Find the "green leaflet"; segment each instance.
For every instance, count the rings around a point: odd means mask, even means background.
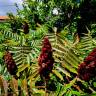
[[[63,78],[61,74],[56,70],[52,70],[52,74],[53,73],[59,78],[61,79],[59,80],[63,80]]]
[[[59,96],[62,96],[65,92],[66,94],[66,92],[70,87],[71,89],[71,85],[72,87],[76,81],[76,78],[73,79],[73,80],[68,83],[70,84],[66,84],[62,87],[61,91],[62,90]]]
[[[56,65],[56,69],[57,69],[63,73],[67,76],[71,77],[70,73],[66,70],[64,68],[58,67]]]

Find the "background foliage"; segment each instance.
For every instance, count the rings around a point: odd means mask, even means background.
[[[20,96],[95,96],[96,94],[96,81],[95,79],[96,77],[92,78],[89,82],[86,82],[78,77],[78,68],[79,64],[83,62],[84,58],[95,48],[96,44],[95,33],[96,35],[95,28],[95,14],[96,8],[95,4],[96,4],[95,0],[61,0],[25,0],[22,5],[23,5],[23,10],[20,10],[17,4],[15,4],[17,8],[17,14],[15,17],[12,13],[8,13],[9,18],[10,18],[7,22],[2,24],[0,22],[0,94],[1,96],[5,95],[5,96],[9,95],[9,96],[13,95]],[[53,52],[53,56],[55,61],[52,73],[50,73],[50,77],[49,81],[46,86],[46,84],[41,79],[39,74],[38,57],[40,55],[41,51],[42,43],[43,39],[46,35],[47,36],[52,46]],[[13,58],[18,68],[16,75],[18,79],[14,78],[14,76],[10,75],[8,71],[7,70],[6,65],[3,59],[4,54],[6,50],[6,49],[13,54]],[[29,28],[29,33],[25,35],[23,28],[23,23],[27,21]]]

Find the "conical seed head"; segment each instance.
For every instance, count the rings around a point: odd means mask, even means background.
[[[4,60],[5,64],[7,65],[7,69],[10,74],[12,75],[16,75],[17,67],[15,62],[12,57],[11,53],[7,51],[6,53],[5,51]]]
[[[23,25],[23,28],[24,34],[28,34],[29,32],[29,26],[27,22],[25,21]]]
[[[92,78],[95,77],[96,71],[96,47],[85,59],[83,63],[81,63],[78,67],[78,77],[79,77],[84,80],[87,81],[88,81]]]
[[[50,43],[47,37],[45,37],[43,43],[43,45],[40,56],[39,57],[38,64],[39,62],[39,68],[40,66],[39,72],[42,77],[45,77],[45,79],[49,78],[49,73],[52,71],[54,60],[52,56],[52,48]]]

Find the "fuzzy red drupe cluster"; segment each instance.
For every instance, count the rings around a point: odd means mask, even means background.
[[[40,76],[45,78],[46,79],[50,78],[49,77],[50,72],[52,72],[52,71],[54,60],[52,56],[52,48],[50,43],[47,37],[45,37],[43,42],[43,46],[41,52],[41,54],[40,54],[38,62],[40,67],[39,70]]]
[[[78,70],[78,77],[82,79],[83,80],[88,81],[94,77],[95,77],[96,73],[96,47],[84,60],[84,62],[79,65]]]
[[[29,26],[27,22],[24,22],[23,27],[24,34],[28,34],[29,32]]]
[[[4,60],[5,64],[7,65],[7,69],[10,74],[12,75],[16,75],[17,67],[15,62],[12,57],[11,53],[7,51],[6,53],[5,51]]]

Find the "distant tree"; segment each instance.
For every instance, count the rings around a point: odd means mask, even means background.
[[[83,35],[88,33],[87,26],[91,31],[91,24],[95,23],[96,21],[96,8],[95,4],[96,6],[96,1],[94,0],[33,0],[35,1],[31,0],[24,0],[23,5],[22,3],[23,9],[24,10],[19,10],[18,7],[18,5],[16,5],[18,14],[17,14],[20,18],[28,20],[29,24],[31,29],[36,30],[36,27],[38,27],[38,25],[44,25],[46,24],[47,28],[48,26],[49,31],[54,32],[52,31],[53,27],[57,27],[57,32],[59,32],[63,30],[66,25],[69,25],[69,30],[70,30],[69,34],[72,34],[72,32],[76,32],[76,29],[79,36],[80,37],[85,36]],[[72,29],[74,26],[75,30]],[[12,24],[14,25],[13,22]]]

